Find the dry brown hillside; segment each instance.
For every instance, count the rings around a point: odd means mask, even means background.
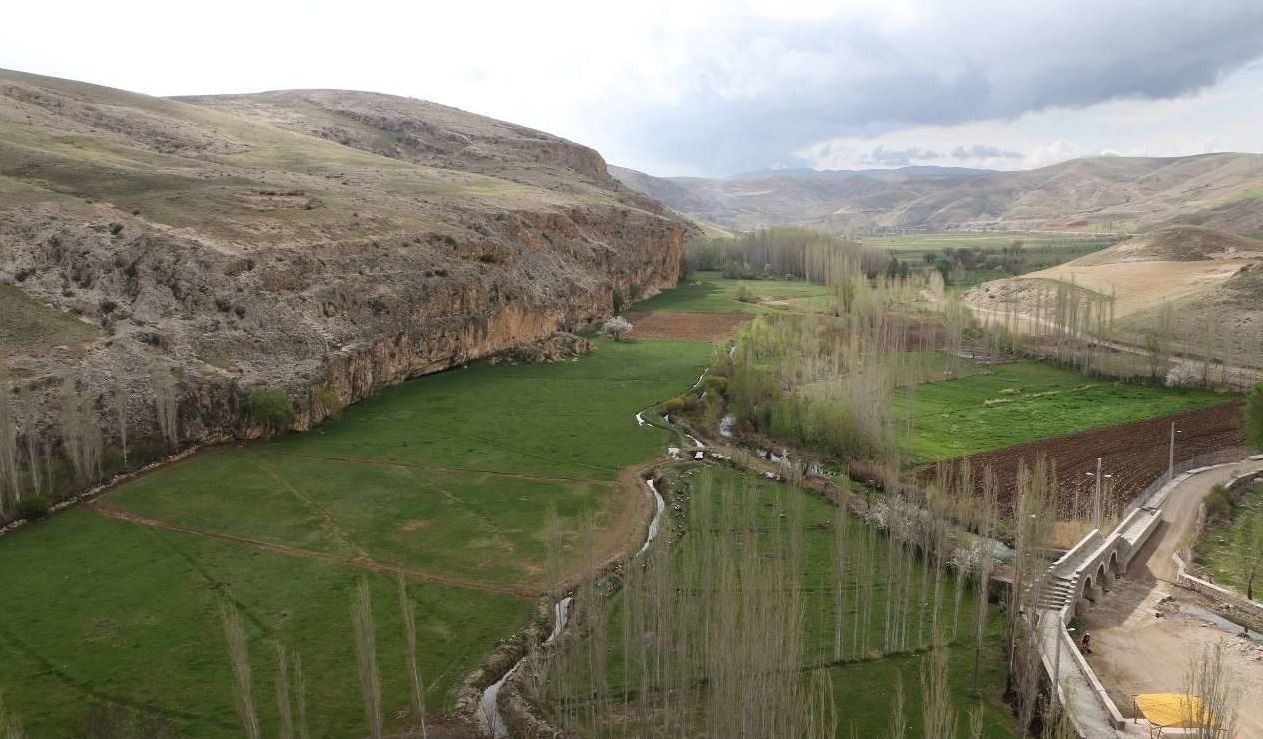
[[[1040,307],[1048,313],[1050,296],[1057,287],[1073,286],[1072,293],[1110,296],[1114,323],[1107,338],[1133,346],[1195,357],[1207,357],[1233,365],[1263,368],[1263,242],[1201,227],[1172,226],[1131,238],[1112,247],[1056,267],[1010,279],[988,282],[968,292],[966,302],[982,315],[995,316],[1015,311],[1029,321]]]
[[[894,170],[832,171],[795,170],[717,179],[691,178],[656,178],[628,170],[613,170],[626,185],[656,196],[671,207],[730,227],[749,228],[770,225],[806,225],[833,231],[862,233],[892,228],[938,231],[968,229],[1137,231],[1175,224],[1194,224],[1245,235],[1263,234],[1263,154],[1218,153],[1186,157],[1164,158],[1106,157],[1074,160],[1034,170],[1002,172],[934,167],[908,167]]]
[[[547,134],[422,101],[365,93],[320,90],[169,100],[63,80],[0,70],[0,308],[0,337],[21,336],[2,351],[13,384],[28,388],[42,411],[57,409],[67,381],[85,389],[104,428],[111,428],[114,376],[121,377],[137,434],[154,431],[153,368],[171,376],[179,398],[178,434],[183,441],[251,433],[241,414],[242,399],[255,387],[284,390],[295,407],[297,429],[318,421],[334,406],[361,398],[374,388],[588,324],[610,313],[613,297],[649,294],[675,281],[687,224],[654,201],[613,181],[596,151]],[[22,425],[50,438],[56,436],[51,413],[40,413]]]

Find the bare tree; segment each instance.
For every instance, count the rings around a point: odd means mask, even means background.
[[[178,403],[176,391],[176,384],[169,368],[159,362],[155,361],[150,368],[150,376],[155,405],[155,412],[158,425],[168,447],[173,448],[178,445],[179,430],[178,425]]]
[[[8,709],[5,704],[3,693],[0,693],[0,736],[3,739],[25,739],[25,733],[20,722],[19,718]]]
[[[1192,729],[1194,739],[1218,739],[1235,736],[1240,703],[1243,696],[1243,689],[1239,677],[1227,662],[1226,639],[1221,639],[1213,644],[1204,646],[1200,652],[1190,659],[1184,678],[1184,692],[1187,697],[1181,704],[1183,724]]]
[[[0,518],[3,518],[7,510],[6,499],[12,499],[15,503],[20,497],[20,483],[17,462],[17,431],[10,409],[8,387],[2,364],[0,366]]]
[[[923,732],[926,739],[944,739],[957,736],[957,717],[953,702],[949,680],[948,667],[949,649],[941,644],[936,646],[929,655],[922,658],[921,675]]]
[[[119,365],[113,369],[113,397],[116,416],[117,430],[120,444],[124,467],[128,467],[128,404],[123,375],[123,368]]]
[[[404,629],[405,641],[405,653],[411,689],[411,708],[421,727],[422,738],[426,739],[427,733],[425,719],[424,686],[421,681],[417,660],[417,640],[414,603],[408,598],[405,579],[401,573],[397,580],[399,603]]]
[[[307,716],[306,685],[300,655],[295,654],[292,659],[292,667],[295,698],[297,702],[297,733],[298,739],[310,739]]]
[[[362,697],[365,713],[373,739],[382,739],[383,734],[381,685],[377,662],[375,628],[372,606],[371,585],[366,578],[360,582],[353,611],[354,630]]]
[[[61,418],[63,447],[73,466],[79,483],[84,485],[93,479],[99,465],[102,442],[102,435],[92,405],[91,397],[81,389],[74,378],[66,377],[63,383]]]
[[[248,655],[247,638],[242,620],[234,604],[226,598],[221,604],[221,616],[235,681],[238,712],[242,722],[247,739],[260,739],[261,732],[252,690],[252,678]]]
[[[624,318],[620,316],[616,316],[605,322],[602,328],[603,334],[612,338],[616,341],[620,341],[629,333],[634,329],[633,325]]]
[[[284,646],[278,642],[276,646],[277,675],[276,682],[276,694],[278,714],[278,739],[293,739],[294,730],[290,694],[290,684],[288,670],[288,660]]]
[[[36,430],[38,410],[31,392],[29,385],[22,384],[19,391],[23,415],[22,424],[27,457],[28,471],[30,475],[33,495],[39,495],[41,491],[41,476],[39,450],[40,440]],[[17,500],[22,499],[19,493]]]

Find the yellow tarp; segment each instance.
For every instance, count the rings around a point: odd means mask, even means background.
[[[1217,725],[1213,716],[1211,716],[1198,697],[1186,694],[1164,693],[1139,695],[1134,698],[1136,706],[1145,718],[1155,726],[1175,728],[1195,728],[1199,726],[1213,726]]]

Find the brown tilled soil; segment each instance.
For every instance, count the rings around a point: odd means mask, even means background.
[[[751,318],[752,316],[741,314],[681,313],[656,311],[627,313],[623,316],[634,325],[632,337],[648,339],[670,339],[696,341],[715,341],[729,337],[740,324]]]
[[[1104,494],[1106,515],[1121,510],[1167,469],[1170,426],[1174,421],[1178,432],[1175,448],[1175,464],[1214,452],[1224,452],[1226,458],[1237,459],[1244,457],[1241,402],[1231,402],[1159,418],[1091,430],[1019,445],[970,457],[975,473],[988,465],[995,471],[1002,486],[1000,495],[1001,505],[1007,510],[1011,507],[1018,464],[1023,461],[1032,464],[1042,455],[1056,465],[1063,504],[1061,514],[1069,517],[1078,492],[1081,513],[1090,513],[1094,482],[1087,472],[1095,472],[1097,457],[1101,457],[1103,473],[1111,475]]]

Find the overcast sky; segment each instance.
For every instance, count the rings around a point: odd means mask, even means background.
[[[833,0],[576,0],[572,2],[239,0],[194,3],[165,0],[10,0],[0,15],[0,67],[84,80],[156,95],[223,93],[306,87],[352,88],[419,97],[542,129],[598,148],[609,161],[661,175],[721,175],[770,167],[865,168],[928,164],[1016,169],[1098,154],[1166,156],[1218,151],[1261,151],[1263,140],[1263,0]]]

